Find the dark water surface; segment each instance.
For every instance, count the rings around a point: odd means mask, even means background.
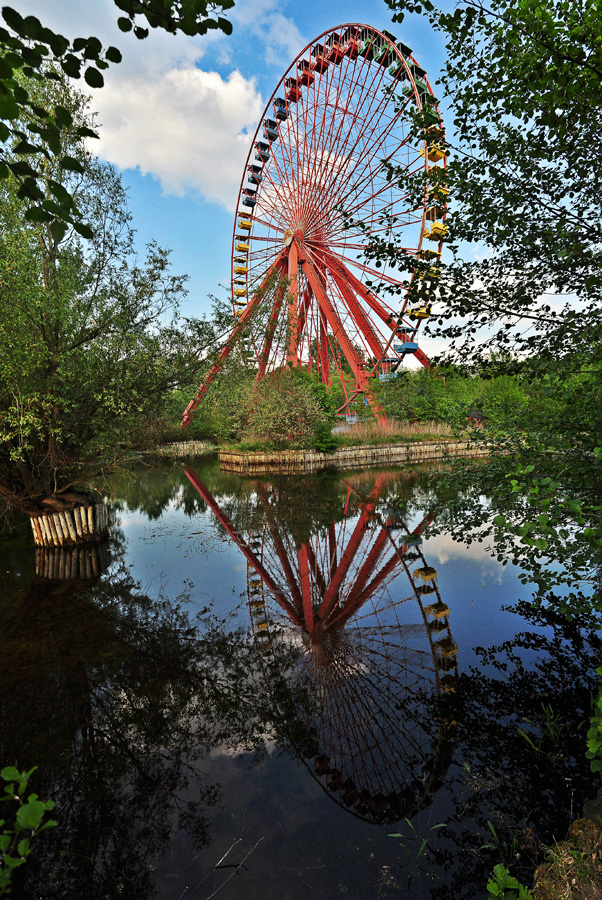
[[[538,857],[537,842],[560,839],[596,786],[584,758],[585,732],[600,651],[600,638],[528,607],[530,592],[478,542],[465,547],[444,535],[421,537],[431,518],[421,477],[395,470],[247,479],[221,473],[214,460],[190,461],[190,481],[179,464],[142,468],[115,478],[111,551],[78,574],[61,562],[36,559],[25,527],[0,543],[0,765],[39,766],[33,790],[56,801],[59,826],[38,839],[34,855],[15,880],[14,898],[206,900],[216,894],[223,898],[398,897],[467,898],[482,897],[491,866],[504,861],[527,879]]]

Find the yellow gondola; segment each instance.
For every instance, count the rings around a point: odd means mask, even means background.
[[[418,578],[426,582],[431,581],[437,578],[438,572],[434,567],[426,565],[426,566],[416,569],[413,574],[415,579]]]
[[[425,248],[419,251],[418,256],[420,259],[431,260],[440,259],[441,254],[440,251]]]
[[[431,315],[431,305],[426,306],[426,305],[409,310],[407,315],[410,320],[423,320],[429,318]]]
[[[234,269],[234,273],[237,274],[247,274],[248,270],[247,266],[240,265],[236,265]]]
[[[249,244],[240,242],[236,244],[235,248],[236,252],[241,252],[245,253],[248,252],[249,248]]]
[[[442,239],[447,236],[448,229],[446,225],[442,222],[434,222],[431,228],[431,240],[437,240]]]
[[[427,146],[426,153],[429,161],[434,162],[438,162],[446,156],[446,149],[444,144],[440,142],[433,142]],[[425,155],[425,148],[423,147],[420,151],[420,155],[424,157]]]
[[[441,222],[435,222],[430,229],[426,228],[423,233],[423,237],[428,240],[439,241],[447,236],[448,227]]]

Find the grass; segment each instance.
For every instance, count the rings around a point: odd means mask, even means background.
[[[573,823],[568,840],[548,849],[546,862],[539,868],[533,893],[536,900],[600,900],[602,896],[602,836],[599,828],[584,818]]]
[[[453,435],[451,427],[447,424],[433,421],[418,423],[386,421],[382,422],[361,422],[348,426],[344,433],[334,435],[342,447],[351,446],[396,443],[402,443],[410,441],[422,441],[452,439]]]
[[[357,446],[366,446],[437,440],[449,440],[453,438],[452,429],[447,424],[436,422],[415,423],[385,421],[387,422],[360,422],[347,426],[344,432],[333,434],[336,444],[336,449]],[[224,444],[221,449],[239,452],[269,452],[279,449],[313,449],[315,437],[309,436],[301,439],[286,441],[284,447],[278,448],[273,441],[257,438],[247,438],[235,443]]]

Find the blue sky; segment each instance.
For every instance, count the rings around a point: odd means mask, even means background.
[[[248,147],[261,113],[283,72],[305,45],[326,29],[345,22],[359,22],[390,30],[412,48],[434,83],[443,58],[442,42],[419,17],[409,17],[401,26],[392,24],[390,11],[382,0],[278,0],[238,0],[230,17],[235,28],[231,36],[213,33],[199,39],[153,32],[144,42],[118,31],[115,22],[119,13],[111,0],[52,0],[19,0],[14,4],[22,14],[32,14],[69,37],[93,35],[122,49],[123,63],[110,69],[103,89],[92,92],[92,107],[98,111],[101,139],[94,142],[94,152],[118,167],[128,188],[138,247],[143,253],[145,243],[153,238],[172,251],[174,272],[189,274],[189,295],[181,310],[187,315],[199,315],[210,309],[209,293],[222,294],[229,279],[231,239],[237,193]]]

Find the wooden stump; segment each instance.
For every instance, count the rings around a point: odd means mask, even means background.
[[[109,532],[108,509],[105,503],[98,503],[78,506],[53,513],[30,518],[35,544],[40,547],[62,547],[98,543],[106,539]]]

